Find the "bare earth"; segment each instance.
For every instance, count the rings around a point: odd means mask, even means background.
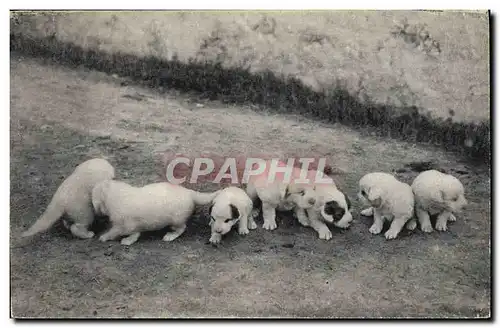
[[[327,125],[294,116],[282,116],[211,102],[198,106],[195,98],[174,94],[160,95],[149,90],[128,86],[122,81],[96,72],[68,70],[12,55],[11,62],[11,279],[12,313],[14,317],[308,317],[485,317],[490,315],[490,176],[486,168],[471,167],[454,156],[432,148],[377,138],[336,125]],[[386,241],[383,235],[372,236],[368,231],[372,219],[359,216],[360,204],[354,200],[354,225],[347,231],[333,230],[334,238],[329,241],[320,241],[313,230],[302,227],[290,217],[282,215],[278,221],[278,229],[271,232],[258,228],[245,237],[231,232],[219,247],[208,246],[209,226],[202,215],[207,209],[200,209],[191,221],[186,233],[172,243],[164,243],[158,234],[153,233],[128,248],[115,242],[104,244],[96,240],[76,240],[60,226],[30,241],[19,239],[19,234],[41,214],[61,181],[82,161],[92,157],[105,156],[117,169],[118,178],[139,185],[160,180],[162,152],[171,149],[192,155],[207,151],[225,154],[274,153],[278,156],[289,152],[308,153],[329,157],[339,173],[333,178],[355,200],[357,180],[369,171],[392,171],[412,162],[433,160],[442,168],[455,168],[466,189],[470,205],[462,216],[444,233],[403,232],[398,240]],[[416,174],[400,174],[401,179],[409,182]],[[218,186],[208,185],[200,188],[214,190]]]

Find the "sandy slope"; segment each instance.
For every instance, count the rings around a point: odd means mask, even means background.
[[[39,15],[21,21],[22,25],[11,25],[12,31],[39,36],[54,36],[59,40],[72,42],[85,48],[99,49],[111,52],[125,52],[145,56],[151,55],[169,59],[175,56],[186,62],[190,59],[221,61],[224,66],[249,67],[253,72],[268,69],[277,74],[298,77],[315,90],[331,90],[339,83],[360,99],[370,99],[376,102],[398,106],[415,105],[436,116],[447,118],[453,113],[453,119],[460,121],[480,121],[489,119],[489,25],[487,13],[395,11],[326,11],[322,12],[271,12],[267,13],[245,12],[172,12],[74,13],[59,15]],[[406,18],[407,26],[405,34],[418,33],[417,40],[399,33],[395,36],[390,33],[400,31]],[[418,26],[425,26],[424,30],[420,31]],[[437,43],[441,52],[437,51]]]

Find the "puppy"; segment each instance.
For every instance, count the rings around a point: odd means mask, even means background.
[[[371,206],[360,213],[365,216],[373,215],[374,219],[374,223],[369,230],[372,234],[378,234],[382,231],[384,220],[392,222],[390,228],[385,234],[386,239],[395,239],[405,225],[410,230],[416,229],[416,221],[413,217],[414,209],[414,197],[412,189],[409,185],[398,180],[391,174],[379,172],[367,174],[360,179],[359,184],[359,192],[358,197],[365,205]]]
[[[262,203],[263,218],[264,218],[263,228],[267,230],[273,230],[277,228],[276,219],[276,210],[283,211],[290,210],[296,207],[305,209],[310,208],[316,203],[316,195],[313,184],[301,183],[297,183],[294,181],[300,178],[300,169],[294,167],[289,181],[285,180],[285,175],[281,172],[276,173],[272,182],[268,181],[271,161],[266,161],[266,167],[262,174],[250,176],[247,184],[246,191],[253,202],[259,198]],[[287,165],[280,161],[277,166],[283,167]],[[254,211],[253,216],[258,215],[258,211]]]
[[[421,230],[428,233],[433,231],[430,219],[430,215],[438,215],[435,226],[437,231],[447,231],[447,221],[456,221],[456,217],[453,213],[459,213],[467,205],[467,201],[464,195],[464,188],[461,182],[454,176],[442,173],[436,170],[429,170],[421,173],[416,177],[412,184],[413,192],[415,196],[415,211],[420,224]]]
[[[129,236],[121,240],[121,244],[130,245],[136,242],[142,232],[158,230],[170,225],[173,231],[165,234],[163,241],[173,241],[185,231],[187,221],[194,211],[196,205],[202,205],[210,203],[217,195],[219,191],[212,193],[202,193],[166,182],[149,184],[143,187],[134,187],[124,182],[109,180],[97,184],[92,191],[92,203],[96,212],[100,214],[109,216],[112,227],[98,239],[103,242],[109,241],[121,236]]]
[[[295,207],[294,212],[299,222],[304,226],[309,226],[316,230],[320,239],[328,240],[332,238],[332,233],[324,222],[332,223],[339,228],[348,228],[353,219],[352,215],[350,211],[351,205],[349,198],[338,189],[333,181],[330,183],[314,183],[313,187],[316,193],[317,201],[313,207],[306,209]],[[316,176],[317,171],[312,170],[308,172],[308,177],[312,178]]]
[[[222,190],[213,201],[209,209],[210,217],[211,234],[210,243],[217,244],[221,241],[221,236],[227,234],[236,223],[238,223],[238,231],[240,235],[245,235],[249,233],[249,229],[252,230],[258,228],[252,216],[252,211],[253,203],[245,191],[237,187],[229,187]]]
[[[70,229],[71,233],[78,238],[86,239],[94,237],[94,233],[87,230],[94,220],[94,213],[91,200],[91,193],[94,186],[99,182],[115,178],[115,170],[109,162],[103,159],[96,158],[84,162],[77,166],[70,176],[66,178],[58,188],[47,208],[41,217],[26,231],[21,236],[26,237],[31,236],[47,230],[64,215],[73,223],[69,224],[64,221],[66,227]]]

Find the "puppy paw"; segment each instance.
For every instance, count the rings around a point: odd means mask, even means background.
[[[238,231],[239,234],[241,235],[245,235],[249,234],[249,230],[248,228],[244,229],[243,228],[239,228]]]
[[[439,231],[445,231],[447,230],[447,226],[446,221],[442,222],[438,220],[436,223],[435,229]]]
[[[449,221],[454,222],[456,221],[456,217],[452,214],[451,213],[448,219]]]
[[[319,234],[319,238],[325,240],[330,240],[332,238],[332,234],[330,230],[328,228],[324,227],[320,229],[318,233]]]
[[[361,215],[364,216],[372,216],[373,214],[373,208],[371,207],[369,208],[368,208],[360,212]]]
[[[298,218],[299,223],[303,226],[305,227],[309,227],[310,226],[308,221],[307,220],[299,219]]]
[[[172,233],[168,233],[163,237],[163,241],[167,241],[167,242],[175,240],[175,239],[180,236],[177,234]]]
[[[271,221],[273,222],[264,222],[263,227],[266,230],[273,230],[277,228],[277,225],[275,221]]]
[[[66,229],[70,229],[70,225],[71,226],[69,222],[68,224],[68,221],[64,219],[63,218],[62,222],[64,226]]]
[[[136,240],[131,239],[127,238],[123,238],[121,241],[121,245],[129,246],[133,244],[133,242],[134,244]]]
[[[406,223],[406,228],[409,230],[413,230],[417,227],[417,223],[416,220],[411,219],[411,220]]]
[[[257,224],[252,220],[249,220],[248,225],[248,229],[253,230],[257,228]]]
[[[90,239],[94,237],[95,235],[95,233],[91,231],[88,231],[87,233],[83,235],[84,239]]]
[[[434,231],[432,230],[434,230],[430,224],[425,224],[427,225],[422,225],[421,228],[422,231],[426,233],[430,233]]]
[[[344,222],[341,221],[334,223],[335,226],[342,229],[346,229],[350,226],[350,222]]]
[[[385,238],[388,240],[395,239],[398,235],[399,233],[400,232],[392,229],[389,229],[385,234]]]
[[[219,244],[221,240],[221,234],[215,233],[213,234],[212,234],[210,239],[209,240],[210,243],[213,244]]]
[[[109,240],[105,235],[101,235],[99,238],[100,241],[103,242],[107,242]]]
[[[374,224],[370,227],[369,232],[373,234],[378,234],[382,231],[382,227],[375,224]]]

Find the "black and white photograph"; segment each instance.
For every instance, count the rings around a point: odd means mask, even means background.
[[[493,13],[487,10],[433,10],[416,7],[412,10],[37,10],[9,10],[10,35],[9,184],[9,310],[11,319],[143,319],[492,319],[492,95],[491,86]]]

